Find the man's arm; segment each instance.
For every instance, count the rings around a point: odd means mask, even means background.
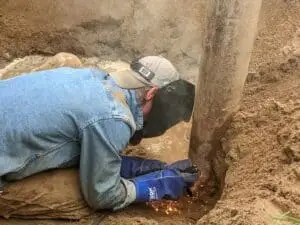
[[[121,159],[119,152],[125,148],[131,136],[131,131],[129,126],[124,122],[120,120],[110,119],[102,120],[87,126],[82,130],[81,141],[80,175],[81,187],[85,199],[93,209],[119,209],[128,205],[134,201],[136,197],[136,190],[134,185],[131,181],[123,179],[120,175]]]

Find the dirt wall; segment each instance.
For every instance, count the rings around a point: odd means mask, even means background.
[[[199,55],[201,32],[198,28],[201,24],[202,2],[194,0],[154,0],[150,1],[142,0],[131,0],[127,1],[115,0],[67,0],[63,1],[55,0],[0,0],[1,5],[0,10],[0,60],[10,60],[14,58],[32,54],[44,54],[51,55],[63,51],[74,53],[78,55],[95,56],[105,59],[117,59],[130,60],[135,57],[147,54],[161,54],[171,59],[184,74],[185,78],[192,78],[197,72],[197,61]]]

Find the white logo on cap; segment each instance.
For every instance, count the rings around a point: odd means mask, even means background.
[[[151,70],[150,72],[147,68],[143,67],[141,67],[139,70],[140,73],[147,78],[149,78],[151,74]]]
[[[148,188],[149,190],[149,200],[157,200],[158,198],[157,190],[156,187],[150,187]]]

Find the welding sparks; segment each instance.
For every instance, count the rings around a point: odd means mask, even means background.
[[[177,215],[181,214],[181,210],[179,209],[180,207],[178,202],[176,201],[171,201],[166,200],[162,201],[158,201],[148,202],[147,205],[154,209],[157,212],[161,212],[167,215]]]
[[[163,200],[161,201],[154,201],[146,203],[146,205],[152,208],[155,212],[162,213],[166,215],[180,215],[182,212],[182,210],[189,208],[197,201],[199,194],[200,193],[195,193],[191,198],[191,196],[182,198],[178,201]]]

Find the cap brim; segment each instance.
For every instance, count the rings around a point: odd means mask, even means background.
[[[140,76],[130,69],[125,69],[127,70],[122,70],[111,73],[110,74],[110,75],[112,78],[117,84],[119,86],[122,88],[129,89],[135,89],[144,87],[149,86],[153,86],[153,84],[145,80],[142,81],[142,79],[137,79],[138,76]]]
[[[147,138],[159,136],[163,134],[167,130],[182,121],[188,122],[190,120],[193,110],[195,94],[195,86],[187,81],[181,79],[176,81],[175,81],[164,87],[159,90],[155,98],[152,110],[147,120],[147,124],[143,130],[143,136]]]

